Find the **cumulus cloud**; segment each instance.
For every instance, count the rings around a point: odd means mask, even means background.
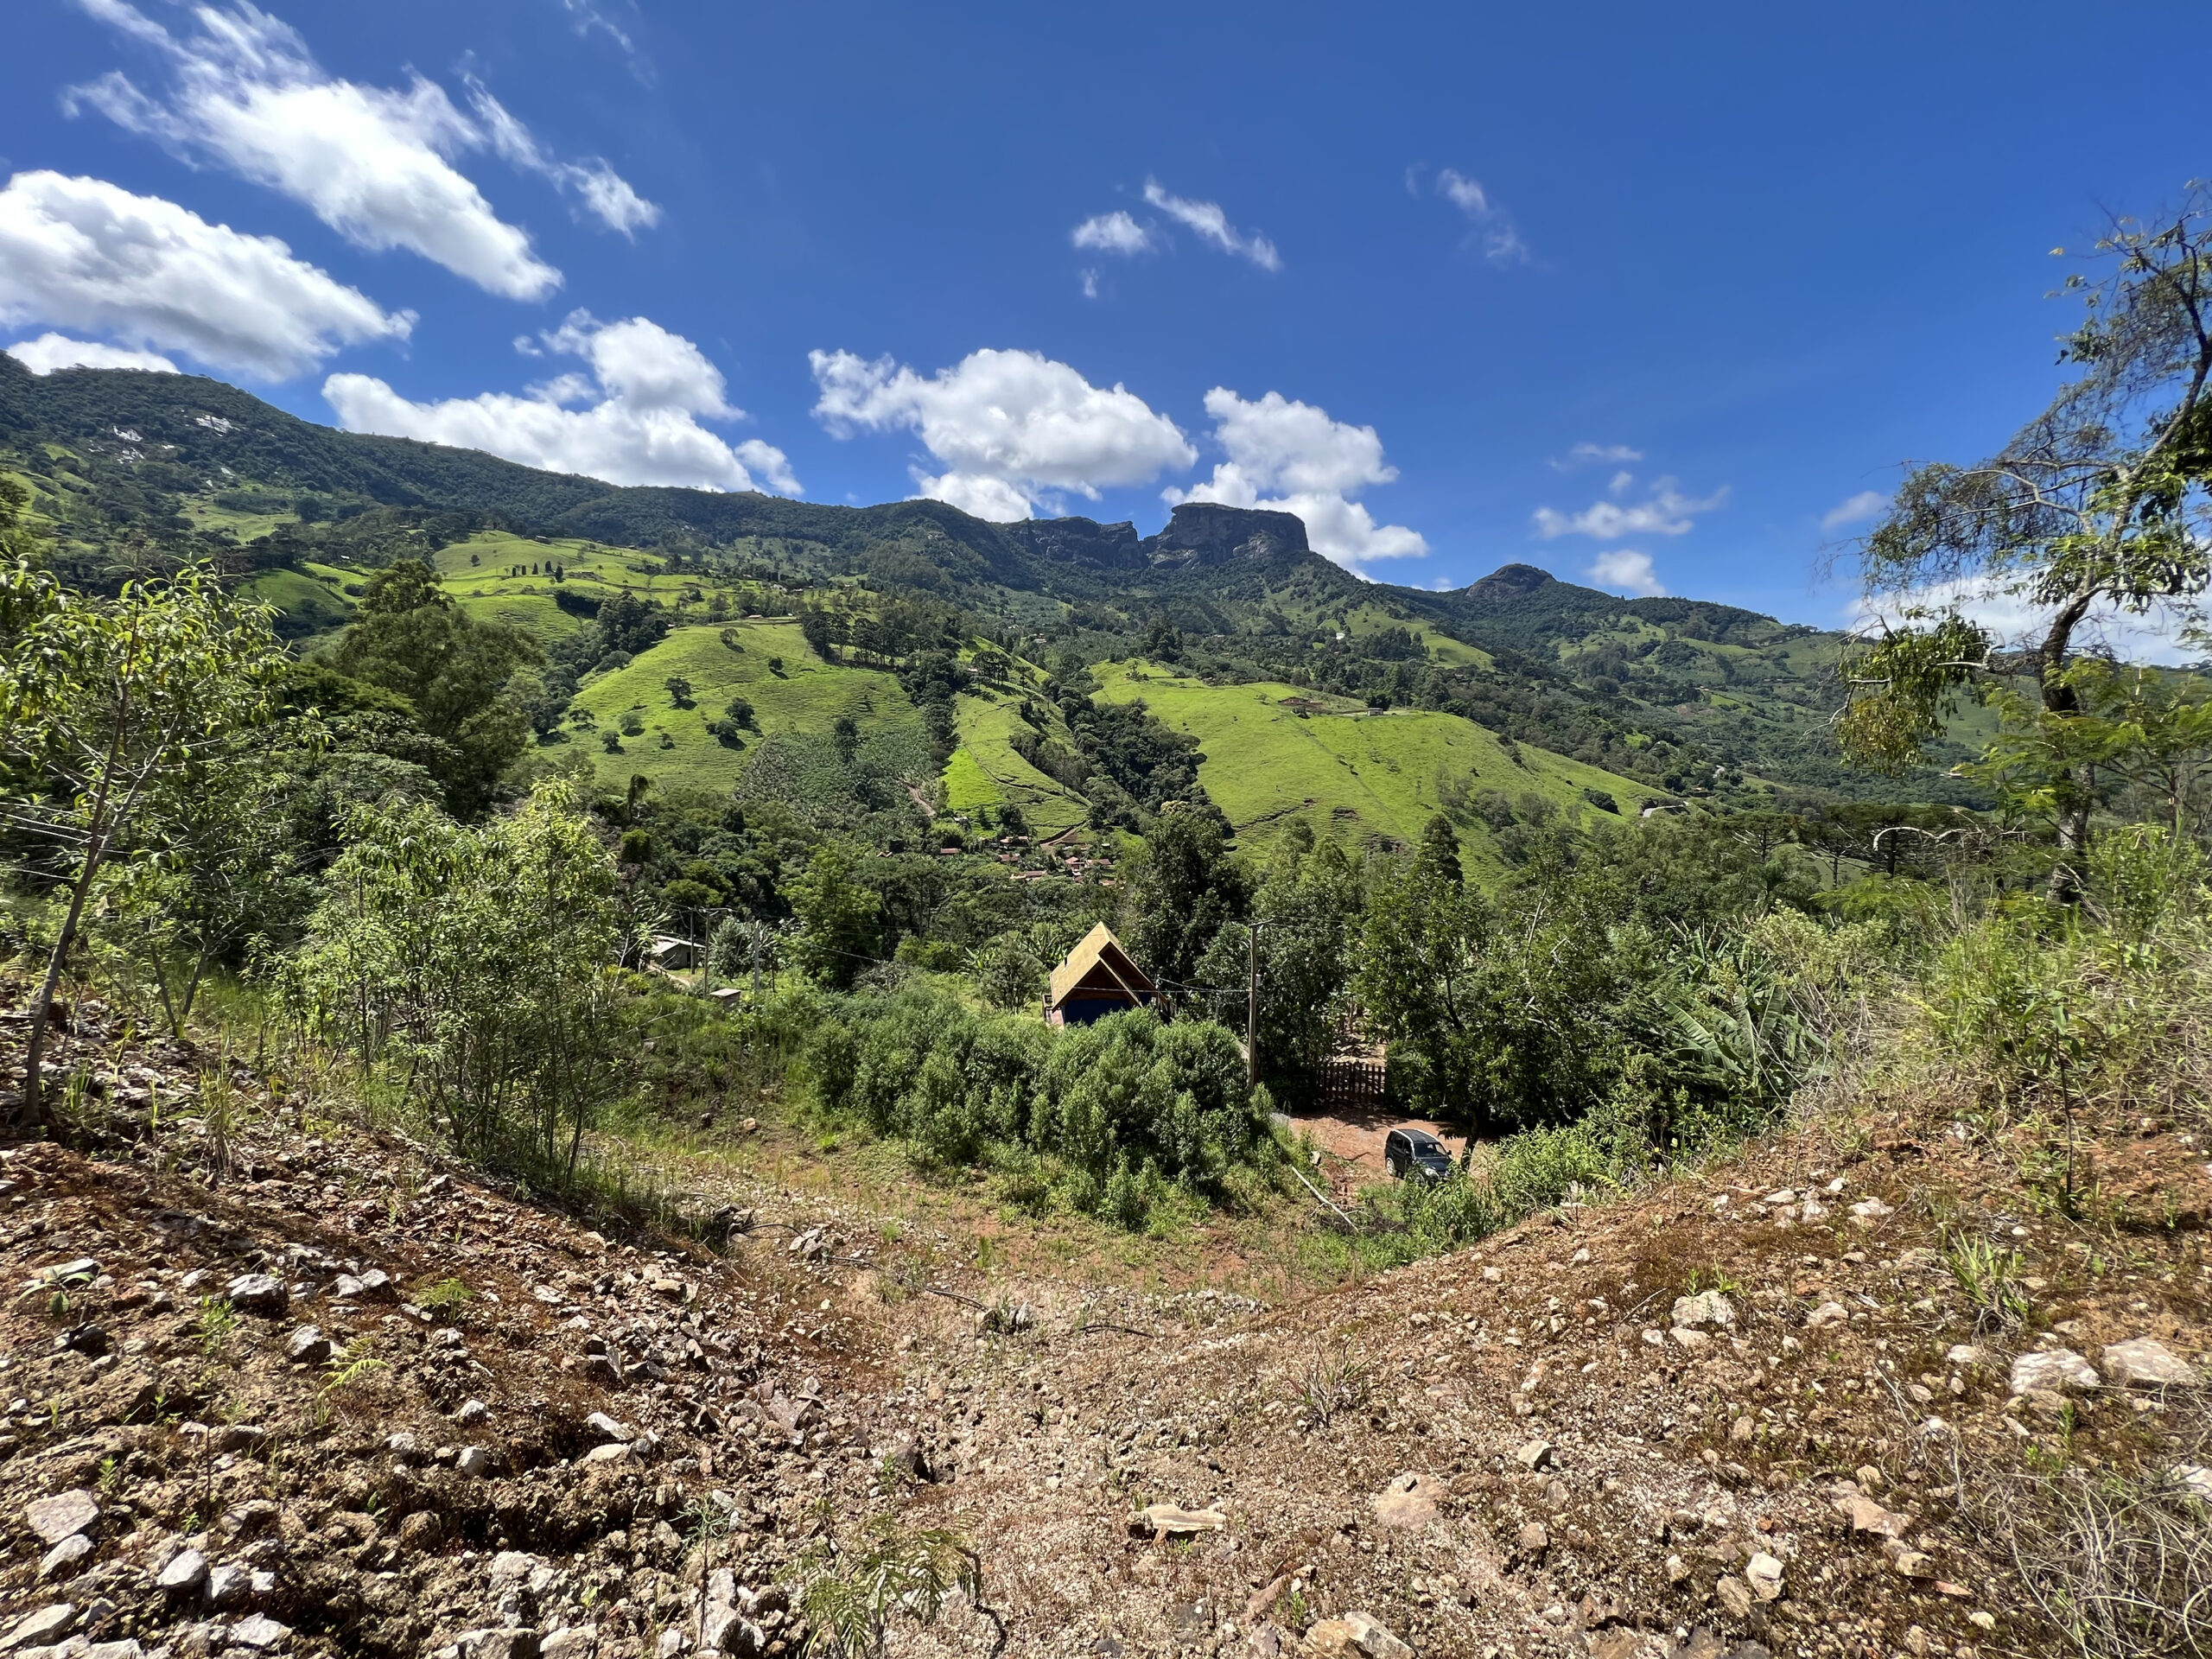
[[[1151,232],[1125,211],[1119,210],[1085,219],[1071,232],[1072,245],[1078,249],[1094,250],[1128,257],[1150,251],[1154,245]]]
[[[1270,240],[1259,232],[1242,233],[1230,222],[1224,210],[1217,203],[1181,198],[1170,193],[1154,179],[1147,179],[1144,192],[1145,200],[1223,251],[1245,258],[1263,270],[1273,272],[1281,268],[1279,253]]]
[[[1170,489],[1164,493],[1169,502],[1201,501],[1291,512],[1305,521],[1310,544],[1325,556],[1352,569],[1374,560],[1423,556],[1428,550],[1423,537],[1405,526],[1377,524],[1367,507],[1351,499],[1368,486],[1395,481],[1398,470],[1388,464],[1376,429],[1332,420],[1324,410],[1269,391],[1258,400],[1246,400],[1228,388],[1216,387],[1206,394],[1205,407],[1216,422],[1213,436],[1229,459],[1217,465],[1211,479],[1187,490]]]
[[[913,474],[919,493],[1001,523],[1029,517],[1040,506],[1052,511],[1062,492],[1096,499],[1103,488],[1142,484],[1166,469],[1189,467],[1198,455],[1174,423],[1122,386],[1095,387],[1071,365],[1026,351],[983,349],[926,378],[888,356],[868,361],[850,352],[811,352],[809,359],[820,394],[813,413],[833,435],[844,439],[859,431],[912,430],[944,470],[933,474],[917,467]]]
[[[1499,267],[1530,263],[1532,256],[1512,219],[1492,201],[1481,182],[1447,166],[1437,174],[1435,193],[1450,201],[1473,226],[1469,242],[1479,244],[1485,259]]]
[[[516,395],[498,392],[426,404],[407,400],[382,380],[357,374],[333,375],[323,392],[345,429],[479,449],[529,466],[594,477],[618,485],[653,485],[736,491],[764,488],[791,496],[803,493],[783,451],[756,439],[732,445],[699,423],[701,419],[741,420],[744,413],[728,404],[723,377],[692,342],[642,317],[605,324],[580,311],[542,337],[543,351],[582,359],[590,373],[566,373]]]
[[[1665,597],[1669,590],[1658,581],[1650,555],[1639,551],[1623,550],[1599,554],[1585,573],[1599,587],[1624,592],[1634,598]]]
[[[1890,505],[1890,497],[1885,493],[1870,490],[1855,493],[1827,512],[1820,521],[1823,532],[1830,532],[1874,518]]]
[[[539,299],[560,285],[561,274],[533,252],[527,232],[500,218],[476,186],[453,166],[454,156],[486,147],[574,194],[589,213],[627,235],[658,213],[600,159],[566,163],[549,158],[524,127],[480,87],[473,119],[438,86],[417,75],[401,91],[334,79],[316,63],[296,29],[249,3],[197,8],[198,32],[181,39],[124,0],[77,0],[82,10],[159,58],[169,83],[150,94],[119,70],[70,92],[68,108],[89,107],[194,163],[212,162],[298,200],[357,246],[412,251],[495,294],[520,300]]]
[[[159,353],[129,349],[72,339],[53,331],[10,346],[5,350],[35,375],[42,376],[70,368],[131,369],[177,373],[177,365]]]
[[[1597,502],[1581,512],[1570,515],[1545,506],[1533,514],[1538,533],[1547,541],[1575,533],[1606,541],[1633,535],[1682,535],[1693,528],[1694,516],[1723,506],[1729,491],[1725,486],[1707,498],[1694,499],[1681,494],[1672,477],[1658,479],[1648,500],[1627,505],[1612,500]]]
[[[294,257],[281,239],[241,234],[161,198],[137,195],[105,181],[41,171],[16,174],[0,194],[0,326],[41,323],[102,334],[137,352],[182,352],[216,369],[259,379],[281,379],[312,367],[345,344],[408,336],[412,315],[386,314],[363,294]]]

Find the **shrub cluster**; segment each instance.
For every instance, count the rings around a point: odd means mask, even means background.
[[[1238,1171],[1267,1169],[1279,1156],[1265,1092],[1247,1087],[1243,1055],[1228,1030],[1210,1021],[1164,1022],[1147,1011],[1119,1014],[1089,1027],[1056,1032],[1029,1018],[976,1012],[938,993],[914,988],[887,999],[821,1000],[799,1065],[823,1113],[906,1141],[929,1163],[993,1167],[1013,1178],[1017,1194],[1140,1228],[1177,1192],[1215,1201],[1227,1195]]]

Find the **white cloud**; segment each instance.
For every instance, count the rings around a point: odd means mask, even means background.
[[[1448,167],[1440,170],[1436,180],[1436,192],[1452,202],[1475,227],[1469,239],[1480,242],[1484,257],[1494,265],[1507,266],[1530,263],[1533,257],[1510,216],[1491,201],[1482,183]]]
[[[1826,533],[1875,518],[1890,505],[1890,497],[1885,493],[1869,490],[1854,494],[1831,509],[1821,520],[1821,528]]]
[[[245,236],[161,198],[137,195],[105,181],[43,171],[16,174],[0,194],[0,326],[36,322],[100,333],[137,351],[183,352],[213,368],[261,379],[281,379],[312,367],[345,344],[408,336],[412,315],[386,314],[363,294],[296,258],[276,238]]]
[[[435,85],[416,75],[404,91],[373,87],[331,77],[315,60],[297,31],[251,5],[197,7],[198,33],[181,40],[123,0],[77,0],[85,11],[161,57],[173,82],[160,96],[149,95],[119,70],[70,92],[67,107],[90,106],[191,162],[212,162],[300,201],[351,242],[372,250],[405,248],[499,296],[524,300],[541,298],[561,284],[561,274],[535,254],[525,231],[500,219],[476,186],[451,164],[456,155],[488,147],[575,194],[601,221],[629,234],[658,213],[601,160],[561,163],[547,157],[524,127],[484,92],[473,121]]]
[[[1555,471],[1569,471],[1585,464],[1601,463],[1615,464],[1643,461],[1643,452],[1622,444],[1603,445],[1585,442],[1573,445],[1565,461],[1554,460],[1549,463]]]
[[[23,364],[33,374],[41,376],[71,368],[132,369],[177,373],[176,364],[161,354],[71,339],[58,333],[49,332],[35,339],[17,342],[5,348],[8,353]]]
[[[984,349],[927,378],[887,356],[871,361],[846,351],[810,353],[810,362],[820,394],[813,413],[834,435],[842,439],[859,430],[912,429],[945,471],[914,474],[920,493],[1001,521],[1025,518],[1063,491],[1095,499],[1102,488],[1142,484],[1165,469],[1189,467],[1198,456],[1176,424],[1122,385],[1096,388],[1071,366],[1031,352]]]
[[[1128,257],[1150,251],[1154,246],[1150,232],[1125,211],[1118,210],[1086,219],[1071,232],[1072,245],[1077,248],[1099,251]]]
[[[1634,483],[1634,474],[1624,469],[1614,474],[1607,485],[1607,493],[1617,497],[1624,493]]]
[[[641,317],[603,324],[581,311],[542,337],[544,350],[584,359],[591,374],[566,373],[518,396],[495,392],[429,404],[410,402],[382,380],[356,374],[332,375],[322,390],[346,429],[483,450],[529,466],[599,478],[611,483],[803,493],[782,450],[755,439],[734,445],[699,424],[699,419],[734,420],[744,415],[728,403],[723,378],[692,342]]]
[[[1164,493],[1169,502],[1205,501],[1295,512],[1306,524],[1309,543],[1321,554],[1352,569],[1374,560],[1423,556],[1428,550],[1424,537],[1403,525],[1378,525],[1366,506],[1350,499],[1369,485],[1392,483],[1399,474],[1387,461],[1376,429],[1333,421],[1319,408],[1285,398],[1273,391],[1251,402],[1225,388],[1216,387],[1207,393],[1205,406],[1216,423],[1213,436],[1230,458],[1216,466],[1211,478],[1187,490],[1171,489]]]
[[[1586,569],[1586,575],[1601,588],[1623,590],[1633,598],[1663,597],[1669,592],[1657,578],[1651,556],[1641,551],[1623,550],[1599,554]]]
[[[662,214],[658,206],[641,197],[603,158],[591,157],[581,162],[563,162],[547,154],[531,132],[474,77],[467,78],[471,105],[493,150],[518,168],[547,179],[564,192],[574,192],[587,209],[607,227],[633,239],[637,229],[657,226]]]
[[[1631,535],[1681,535],[1693,529],[1693,516],[1723,506],[1729,493],[1726,486],[1707,498],[1694,499],[1682,495],[1671,477],[1657,480],[1649,500],[1627,506],[1612,501],[1599,501],[1579,514],[1568,515],[1544,506],[1533,514],[1539,534],[1547,541],[1570,534],[1582,534],[1596,539],[1611,540]]]
[[[1248,235],[1239,232],[1230,222],[1219,204],[1180,198],[1166,190],[1156,180],[1147,179],[1143,194],[1147,202],[1180,223],[1223,251],[1243,257],[1270,273],[1281,268],[1279,253],[1270,240],[1256,232]]]
[[[1099,290],[1096,270],[1087,268],[1079,272],[1081,290],[1085,298],[1095,299],[1098,297]]]

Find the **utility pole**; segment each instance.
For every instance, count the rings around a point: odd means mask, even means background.
[[[1248,927],[1248,1024],[1247,1027],[1248,1086],[1255,1085],[1258,1079],[1256,1032],[1257,992],[1256,942],[1261,924],[1255,921]]]
[[[752,986],[753,1001],[757,1005],[760,996],[760,967],[763,937],[763,923],[757,917],[754,921],[752,957]]]

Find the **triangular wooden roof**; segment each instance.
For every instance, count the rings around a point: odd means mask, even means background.
[[[1140,999],[1156,994],[1156,987],[1136,965],[1113,932],[1101,922],[1074,948],[1050,976],[1050,1001],[1056,1007],[1096,969],[1102,969],[1122,988]]]

